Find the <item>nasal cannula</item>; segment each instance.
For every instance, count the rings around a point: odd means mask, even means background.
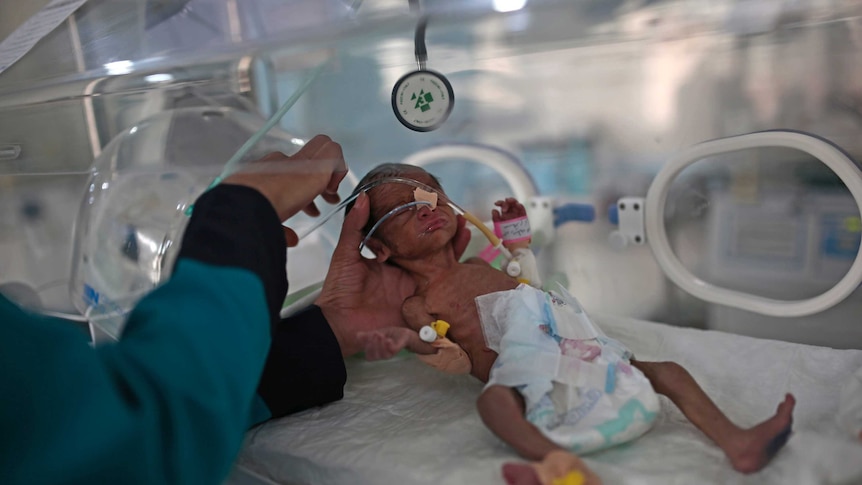
[[[358,188],[347,198],[338,205],[328,214],[323,217],[315,224],[299,236],[300,241],[328,221],[336,213],[357,198],[359,194],[385,183],[401,183],[413,186],[429,192],[439,193],[436,189],[414,180],[401,177],[389,177],[370,182]],[[507,258],[511,260],[512,256],[508,249],[503,246],[502,241],[483,223],[477,217],[461,208],[444,195],[443,199],[456,213],[462,216],[480,230],[494,248],[500,251]],[[360,249],[364,246],[368,239],[374,231],[384,220],[401,211],[419,205],[432,205],[424,201],[416,201],[402,205],[391,210],[376,223],[361,244]]]

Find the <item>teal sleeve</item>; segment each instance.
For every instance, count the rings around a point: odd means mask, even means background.
[[[218,484],[225,477],[241,443],[243,432],[252,421],[252,400],[269,346],[269,312],[262,282],[254,272],[234,267],[222,267],[182,258],[169,281],[142,300],[131,315],[121,342],[92,349],[82,331],[65,323],[24,312],[0,296],[0,483],[5,484]]]

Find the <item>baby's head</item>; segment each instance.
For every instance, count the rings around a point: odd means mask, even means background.
[[[422,168],[410,165],[388,163],[377,166],[366,174],[358,184],[358,188],[374,181],[392,177],[405,178],[415,180],[437,190],[439,195],[437,207],[433,209],[427,205],[419,205],[406,208],[383,221],[369,240],[368,245],[382,260],[393,258],[420,258],[449,244],[457,229],[457,220],[454,212],[443,200],[445,195],[438,180]],[[381,184],[367,191],[370,204],[370,217],[364,229],[365,234],[390,211],[416,200],[414,192],[416,187],[406,184],[394,182]]]

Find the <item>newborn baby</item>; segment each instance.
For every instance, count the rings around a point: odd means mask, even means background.
[[[451,245],[457,229],[456,213],[444,203],[420,203],[398,212],[397,208],[417,201],[415,187],[399,183],[384,183],[367,191],[372,209],[367,231],[388,214],[366,243],[380,260],[399,266],[415,279],[417,292],[403,303],[402,313],[410,328],[397,327],[363,334],[368,360],[389,358],[404,348],[426,357],[435,366],[468,373],[487,384],[478,400],[478,410],[485,424],[500,438],[534,464],[506,464],[502,472],[508,483],[527,484],[550,483],[561,478],[600,484],[600,479],[575,455],[597,450],[633,439],[649,430],[660,407],[656,392],[669,397],[689,419],[724,451],[734,469],[748,474],[763,468],[789,437],[795,400],[788,393],[773,417],[750,429],[738,428],[714,404],[684,368],[673,362],[638,362],[620,342],[606,337],[591,321],[575,299],[565,291],[543,291],[522,283],[478,258],[460,264]],[[389,177],[414,179],[436,190],[442,199],[446,196],[437,180],[419,167],[387,163],[370,171],[358,185]],[[449,323],[448,337],[455,346],[442,339],[431,344],[422,341],[417,330],[439,319]],[[524,206],[512,199],[497,202],[493,220],[502,222],[525,216]],[[512,251],[529,245],[529,240],[505,245]]]

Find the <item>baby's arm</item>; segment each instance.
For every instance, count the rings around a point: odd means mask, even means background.
[[[406,349],[417,354],[433,354],[437,352],[436,348],[420,339],[418,333],[410,329],[402,327],[389,327],[372,331],[358,333],[357,337],[363,345],[366,359],[371,361],[378,360],[385,360],[391,358],[401,350]]]
[[[402,316],[409,327],[417,332],[424,326],[428,325],[437,320],[425,310],[425,300],[423,296],[416,295],[406,299],[402,305]]]
[[[496,226],[501,223],[518,219],[526,218],[527,216],[525,207],[515,198],[507,198],[504,200],[496,201],[495,205],[499,207],[499,210],[495,209],[492,212],[492,219]],[[504,246],[508,249],[513,252],[518,249],[524,249],[529,248],[531,241],[529,234],[513,239],[505,239],[506,235],[504,233]]]
[[[469,357],[461,347],[444,336],[440,336],[430,344],[437,352],[419,355],[419,359],[430,366],[446,373],[457,374],[470,373],[472,366]],[[407,299],[402,306],[402,316],[409,326],[418,332],[422,327],[430,325],[437,320],[425,310],[425,301],[423,296],[414,296]]]
[[[405,320],[411,328],[397,327],[391,327],[369,332],[362,332],[357,335],[364,346],[367,360],[383,360],[391,358],[401,350],[405,348],[414,353],[418,354],[419,359],[432,367],[447,373],[458,374],[469,373],[472,367],[469,357],[461,347],[444,337],[440,337],[431,343],[426,342],[421,339],[417,330],[435,321],[433,317],[424,310],[424,298],[419,295],[406,299],[402,307],[402,314]]]
[[[434,319],[424,311],[424,300],[420,297],[414,296],[406,300],[402,306],[402,316],[410,328],[398,327],[390,327],[368,332],[361,332],[358,336],[363,344],[367,360],[384,360],[392,357],[401,350],[405,348],[412,352],[419,354],[435,354],[438,350],[430,344],[421,340],[418,333],[420,327],[429,323]]]

